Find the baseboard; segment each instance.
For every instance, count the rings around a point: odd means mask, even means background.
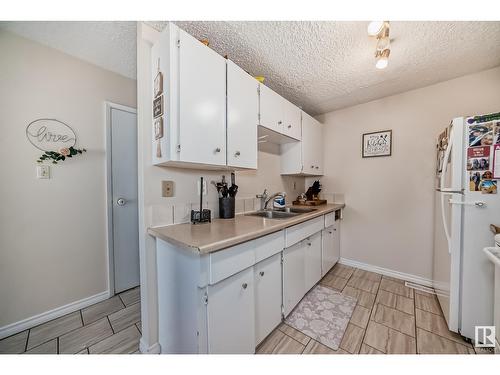
[[[156,343],[150,346],[148,346],[145,342],[141,336],[141,338],[139,344],[139,348],[141,353],[144,354],[160,354],[161,352],[161,348],[159,343]]]
[[[345,258],[340,258],[339,263],[357,268],[364,270],[373,272],[403,280],[408,281],[414,282],[414,283],[430,287],[434,286],[433,285],[432,280],[418,276],[397,271],[385,268],[364,263]]]
[[[49,321],[89,306],[107,299],[109,298],[109,292],[107,289],[106,291],[71,303],[46,312],[22,320],[2,327],[0,327],[0,339],[7,337]]]

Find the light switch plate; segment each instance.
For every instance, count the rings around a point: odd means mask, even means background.
[[[38,165],[37,168],[37,178],[40,179],[49,179],[50,177],[50,166],[48,165]]]
[[[173,193],[174,187],[174,182],[172,181],[162,181],[162,197],[173,197],[174,191]]]

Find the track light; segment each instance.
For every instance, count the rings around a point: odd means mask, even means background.
[[[368,26],[367,30],[369,35],[371,36],[375,36],[379,34],[382,30],[384,26],[384,22],[386,21],[371,21]]]
[[[375,65],[377,69],[385,69],[388,65],[388,60],[390,53],[390,45],[389,30],[390,26],[389,21],[371,21],[368,26],[368,34],[377,38],[376,50],[375,53],[376,63]]]

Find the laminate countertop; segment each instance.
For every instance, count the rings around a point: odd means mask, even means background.
[[[298,215],[287,219],[270,219],[254,216],[248,216],[244,214],[237,215],[232,219],[214,219],[211,223],[195,224],[187,223],[158,227],[152,227],[148,229],[148,233],[157,238],[200,254],[207,254],[251,240],[263,236],[326,214],[344,208],[346,204],[327,204],[318,206],[307,206],[307,208],[314,208],[315,211]],[[303,208],[305,206],[297,206]]]

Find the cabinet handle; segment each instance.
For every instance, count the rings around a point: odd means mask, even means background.
[[[242,286],[243,289],[247,289],[248,285],[247,283],[243,283]]]
[[[217,153],[221,152],[221,150],[218,146],[215,150],[216,154]]]
[[[262,271],[258,274],[260,274],[260,276],[264,276],[265,272],[264,274],[264,271]]]
[[[241,155],[240,151],[236,151],[235,153],[235,157],[237,157]]]

